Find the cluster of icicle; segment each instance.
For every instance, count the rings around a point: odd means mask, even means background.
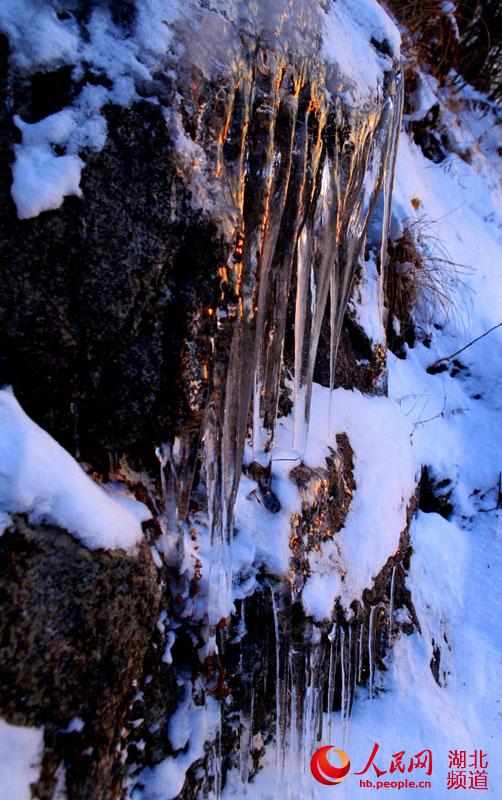
[[[402,110],[402,84],[399,72],[388,72],[384,97],[375,99],[373,107],[356,113],[347,109],[335,92],[326,91],[326,66],[304,57],[292,63],[274,51],[257,51],[251,63],[239,72],[239,79],[220,87],[210,138],[215,143],[215,179],[225,186],[238,219],[231,262],[221,267],[223,289],[220,307],[210,310],[217,322],[202,433],[202,456],[212,548],[209,580],[208,621],[212,638],[224,609],[231,609],[233,515],[251,410],[253,459],[267,469],[271,466],[282,373],[287,311],[294,299],[293,449],[300,459],[307,445],[313,376],[322,323],[329,299],[330,336],[330,382],[333,389],[337,351],[343,319],[370,219],[378,204],[382,220],[380,274],[384,275],[394,164]],[[298,651],[284,645],[274,598],[276,642],[276,722],[278,797],[307,796],[298,772],[303,775],[315,743],[331,739],[330,721],[322,733],[323,704],[332,711],[336,680],[341,691],[341,717],[344,730],[349,719],[356,684],[361,678],[363,652],[367,652],[371,694],[374,668],[374,608],[370,609],[368,626],[332,626],[328,651],[320,636]],[[200,433],[189,431],[178,436],[175,446],[159,450],[169,528],[184,525]],[[249,779],[254,696],[253,687],[241,716],[241,778],[244,787]],[[216,739],[212,752],[213,794],[219,799],[222,784],[221,737]],[[324,682],[325,658],[329,662],[327,691]]]
[[[374,682],[377,653],[392,644],[393,631],[394,595],[396,567],[394,566],[389,577],[388,596],[390,602],[371,605],[364,616],[362,606],[357,617],[350,623],[334,623],[327,634],[307,620],[302,643],[292,640],[288,624],[288,610],[282,606],[281,592],[269,587],[273,619],[275,647],[275,663],[273,667],[275,682],[275,733],[277,797],[286,797],[290,800],[298,800],[311,796],[312,784],[309,766],[312,754],[321,746],[335,742],[343,748],[347,737],[351,713],[357,687],[367,680],[371,699],[374,694]],[[244,794],[250,777],[251,744],[254,725],[253,715],[258,688],[252,681],[246,692],[247,700],[240,709],[240,779]]]
[[[344,314],[370,219],[378,202],[382,219],[381,276],[384,270],[395,156],[402,109],[402,82],[399,73],[388,72],[385,97],[376,99],[373,108],[356,113],[345,108],[341,100],[326,90],[324,67],[305,58],[288,64],[284,57],[270,51],[257,53],[251,66],[239,74],[239,80],[220,89],[220,100],[211,137],[219,143],[215,157],[215,178],[225,186],[239,217],[231,262],[220,269],[225,285],[220,306],[213,311],[217,324],[202,435],[208,519],[211,532],[212,556],[208,618],[213,630],[224,610],[230,608],[233,512],[241,471],[251,409],[253,458],[265,468],[271,465],[280,390],[288,304],[294,298],[294,370],[293,393],[294,433],[293,450],[301,458],[307,444],[313,376],[321,328],[329,297],[331,336],[330,371],[332,388],[338,346]],[[199,434],[190,430],[176,439],[176,452],[168,450],[172,480],[171,519],[182,525],[186,513]]]

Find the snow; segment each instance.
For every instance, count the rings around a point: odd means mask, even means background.
[[[10,526],[12,522],[12,520],[11,516],[3,511],[0,510],[0,537],[6,529],[6,528]]]
[[[331,415],[337,426],[329,428],[329,390],[314,384],[312,417],[304,463],[313,468],[325,465],[325,460],[330,454],[329,447],[336,448],[336,432],[346,432],[355,451],[354,475],[357,486],[345,526],[332,540],[320,546],[320,552],[309,555],[312,574],[307,580],[302,597],[305,610],[317,620],[330,619],[337,598],[347,610],[352,600],[360,598],[390,556],[397,550],[400,532],[405,528],[407,506],[416,485],[416,468],[410,457],[409,426],[388,398],[363,396],[359,391],[337,390],[333,393]],[[234,599],[251,594],[257,585],[252,577],[263,565],[270,574],[288,575],[292,555],[289,544],[291,533],[291,516],[301,512],[301,493],[289,478],[289,471],[300,462],[292,450],[293,422],[291,414],[287,419],[279,420],[273,466],[273,488],[282,506],[280,514],[271,514],[260,503],[253,491],[257,485],[249,478],[242,476],[236,504],[235,517],[236,530],[232,552],[234,581]],[[221,616],[228,616],[230,609],[222,607]],[[207,551],[201,548],[199,555],[205,561]]]
[[[359,325],[373,344],[382,344],[386,340],[382,322],[379,296],[380,290],[380,281],[374,257],[372,257],[364,266],[356,293],[356,301],[349,304]]]
[[[118,548],[132,552],[144,536],[140,524],[150,518],[150,513],[144,505],[123,494],[115,487],[110,487],[109,493],[87,476],[77,462],[46,432],[30,419],[21,407],[10,389],[2,389],[0,393],[0,514],[25,513],[33,524],[52,524],[67,530],[88,548]]]
[[[43,728],[34,728],[11,725],[0,718],[0,800],[30,800],[32,796],[29,785],[38,779],[43,749]]]
[[[360,108],[362,104],[371,100],[374,104],[376,97],[381,96],[383,84],[384,72],[392,66],[391,58],[378,50],[370,44],[371,40],[381,43],[385,41],[394,56],[399,58],[400,48],[400,35],[395,25],[379,4],[374,0],[340,0],[330,4],[326,19],[326,36],[323,47],[324,56],[335,64],[340,81],[338,89],[344,101],[349,105]]]
[[[19,219],[26,219],[37,216],[40,212],[59,208],[64,198],[70,195],[82,196],[79,185],[83,163],[79,158],[71,155],[55,156],[45,144],[40,145],[28,148],[16,146],[16,160],[13,166],[13,173],[12,196],[16,205]]]
[[[309,554],[311,574],[304,587],[302,599],[306,612],[318,621],[330,619],[337,599],[347,611],[352,600],[361,598],[364,590],[372,585],[373,579],[398,548],[400,534],[406,526],[407,508],[416,486],[421,466],[413,455],[409,421],[396,403],[385,397],[369,397],[357,391],[335,390],[330,403],[329,389],[314,384],[312,404],[313,411],[304,463],[313,468],[324,467],[331,448],[336,449],[336,433],[347,433],[354,451],[354,477],[357,486],[344,527],[331,541],[322,544],[319,551]],[[260,502],[254,481],[245,475],[241,477],[235,509],[235,534],[232,548],[233,600],[248,596],[257,588],[255,576],[263,566],[270,575],[288,576],[292,554],[290,547],[291,517],[302,512],[302,495],[289,477],[290,470],[301,462],[293,448],[293,414],[278,421],[273,462],[273,490],[281,504],[281,513],[271,514]],[[185,537],[185,569],[192,570],[194,557],[198,557],[203,565],[199,603],[200,613],[204,614],[211,552],[207,530],[201,525],[197,528],[199,549],[195,551],[189,536]],[[221,597],[220,618],[229,616],[234,607],[225,605]],[[250,447],[247,452],[247,461],[253,459]]]
[[[74,63],[77,56],[79,37],[78,25],[71,19],[62,21],[58,17],[52,4],[44,4],[22,0],[3,0],[1,7],[0,26],[14,45],[11,57],[16,65],[22,70],[28,71],[50,67],[55,68],[66,63]]]
[[[161,66],[168,52],[172,36],[171,25],[178,13],[178,3],[159,0],[139,3],[132,33],[114,23],[110,9],[97,7],[93,9],[86,24],[80,23],[69,13],[66,19],[58,18],[57,7],[51,3],[43,4],[33,0],[5,0],[0,6],[0,29],[10,40],[12,64],[23,73],[54,70],[66,65],[71,66],[73,82],[81,81],[90,67],[97,74],[106,75],[111,84],[110,88],[85,83],[70,106],[31,125],[14,115],[14,121],[23,134],[22,143],[15,146],[12,193],[19,219],[31,219],[44,211],[58,209],[67,195],[82,197],[80,186],[81,172],[85,164],[81,157],[85,150],[100,150],[105,145],[107,128],[102,109],[109,103],[127,106],[139,97],[136,87],[153,81],[153,75]],[[60,151],[53,152],[57,144]]]
[[[353,599],[361,599],[364,589],[369,587],[388,559],[398,549],[400,532],[405,529],[407,508],[416,486],[417,471],[412,459],[408,423],[387,397],[367,397],[358,392],[339,389],[334,394],[332,402],[332,417],[336,422],[337,431],[346,432],[354,450],[354,475],[356,487],[345,525],[332,541],[321,546],[322,552],[312,554],[310,558],[311,575],[307,580],[302,599],[307,613],[318,620],[331,619],[336,598],[347,610]],[[325,425],[329,415],[329,390],[316,386],[313,398],[315,412],[307,456],[309,463],[319,462],[320,444],[329,440]]]
[[[84,721],[79,717],[75,715],[70,721],[67,727],[62,731],[65,733],[71,733],[75,732],[79,733],[84,729],[85,725]]]

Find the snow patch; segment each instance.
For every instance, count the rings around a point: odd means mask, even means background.
[[[35,423],[23,410],[10,389],[0,390],[0,513],[25,513],[33,524],[52,524],[67,530],[89,548],[119,548],[131,552],[143,537],[141,523],[151,516],[146,506],[128,497],[113,497],[87,476],[77,462],[46,432]]]
[[[384,72],[392,67],[391,54],[398,59],[400,51],[400,35],[392,20],[375,0],[340,0],[331,4],[325,19],[326,33],[323,49],[324,56],[335,65],[340,77],[339,90],[344,101],[349,105],[356,107],[371,99],[375,102],[383,87]],[[382,51],[388,50],[389,55]]]
[[[72,195],[81,197],[80,183],[81,171],[84,165],[80,158],[70,155],[56,156],[47,145],[42,142],[37,146],[25,147],[21,145],[15,145],[16,160],[13,166],[13,181],[11,190],[13,199],[16,204],[18,219],[26,219],[38,216],[42,211],[55,210],[62,204],[64,197]]]
[[[70,107],[30,125],[15,115],[15,123],[23,134],[22,143],[15,146],[12,193],[19,219],[31,219],[44,211],[58,209],[67,195],[81,196],[80,180],[84,162],[79,156],[87,149],[100,151],[106,140],[107,123],[101,113],[107,103],[129,106],[138,96],[136,86],[153,80],[153,75],[160,67],[168,51],[172,35],[171,24],[179,12],[178,3],[155,0],[139,3],[131,31],[114,23],[110,9],[95,7],[86,22],[78,22],[70,12],[64,20],[58,17],[58,5],[50,2],[42,4],[33,0],[6,0],[0,6],[0,30],[8,36],[11,52],[11,62],[22,72],[28,74],[38,70],[48,72],[64,66],[71,67],[74,84],[84,79],[89,70],[106,77],[111,86],[85,84]],[[65,152],[54,152],[55,145]]]
[[[0,800],[31,800],[32,794],[29,785],[38,779],[43,750],[43,728],[24,727],[11,725],[0,718]]]

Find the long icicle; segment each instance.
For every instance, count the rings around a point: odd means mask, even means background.
[[[333,715],[333,707],[337,664],[336,651],[338,626],[335,622],[328,637],[330,644],[330,656],[328,682],[328,696],[327,698],[328,704],[327,708],[328,712],[328,743],[331,742],[331,738]]]
[[[342,726],[344,729],[344,725],[346,706],[346,682],[345,659],[345,632],[342,626],[340,628],[340,652],[341,674],[341,712]]]
[[[358,659],[358,663],[357,682],[361,683],[362,679],[363,659],[363,647],[364,625],[364,619],[362,615],[364,608],[365,607],[361,606],[361,618],[359,634]]]
[[[388,644],[390,645],[392,642],[392,633],[393,617],[394,595],[395,580],[396,570],[396,565],[394,565],[392,571],[391,579],[390,596],[389,607],[388,630]]]
[[[369,689],[370,699],[373,699],[373,685],[374,663],[373,643],[374,635],[374,617],[376,606],[370,606],[370,612],[368,638],[369,669]]]
[[[285,756],[286,710],[285,706],[287,690],[287,679],[281,673],[281,668],[280,645],[281,645],[279,619],[275,596],[272,586],[270,585],[271,600],[272,604],[275,638],[276,678],[276,749],[277,791],[280,791],[283,783],[283,779],[285,762]]]

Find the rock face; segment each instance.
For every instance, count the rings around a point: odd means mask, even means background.
[[[135,558],[119,552],[88,551],[62,530],[51,527],[29,526],[18,516],[0,539],[0,657],[3,678],[0,683],[0,714],[11,724],[44,726],[44,754],[40,778],[33,790],[33,796],[44,799],[53,797],[58,766],[65,765],[68,796],[94,799],[120,797],[124,770],[120,749],[131,701],[143,673],[143,664],[157,616],[160,599],[157,571],[146,548]]]
[[[181,216],[186,192],[174,173],[173,144],[159,109],[145,102],[130,109],[110,108],[107,145],[102,153],[90,155],[81,186],[89,202],[69,198],[60,211],[46,212],[34,220],[18,221],[10,195],[10,172],[4,168],[2,187],[2,262],[4,266],[0,303],[2,333],[1,382],[11,384],[29,413],[72,452],[79,451],[96,462],[114,450],[153,454],[153,443],[173,432],[187,415],[182,373],[183,347],[190,319],[189,308],[209,304],[214,295],[215,264],[223,259],[214,226],[192,214],[189,226],[172,218],[169,198],[177,185]],[[8,153],[14,138],[13,125],[1,126],[12,135],[3,145]]]
[[[168,25],[170,36],[163,52],[141,47],[142,3],[69,3],[70,11],[53,15],[77,37],[72,57],[30,68],[15,50],[23,47],[7,22],[0,67],[2,153],[7,155],[0,174],[0,224],[4,270],[0,288],[0,382],[11,384],[28,413],[70,450],[103,474],[118,464],[158,511],[162,549],[170,568],[163,601],[162,633],[151,637],[161,601],[157,575],[145,548],[137,559],[119,553],[87,552],[61,530],[27,526],[20,517],[0,540],[2,601],[0,713],[16,724],[44,725],[46,746],[41,777],[32,793],[43,800],[53,798],[57,765],[65,762],[70,796],[79,800],[120,797],[125,769],[118,746],[144,660],[157,675],[144,689],[145,752],[138,746],[131,771],[141,789],[140,766],[154,765],[178,749],[167,744],[168,715],[158,705],[170,706],[177,690],[174,675],[201,679],[205,691],[240,716],[242,752],[249,752],[251,736],[277,736],[284,753],[286,726],[306,723],[306,681],[315,685],[316,703],[309,707],[313,731],[323,707],[349,714],[356,684],[367,680],[387,645],[383,621],[369,609],[382,609],[392,639],[391,583],[395,605],[405,605],[402,568],[394,586],[391,560],[349,623],[339,608],[329,625],[314,626],[297,599],[309,549],[336,535],[346,516],[354,488],[351,445],[343,435],[327,468],[297,468],[289,478],[304,494],[301,516],[291,526],[291,574],[264,578],[257,563],[257,591],[226,621],[221,608],[231,609],[233,515],[247,436],[253,434],[253,474],[269,514],[282,511],[273,491],[272,455],[278,415],[294,402],[294,448],[300,462],[306,448],[314,369],[320,382],[373,391],[385,359],[352,319],[343,327],[347,305],[367,238],[372,238],[375,272],[383,273],[396,142],[403,100],[398,48],[392,26],[376,3],[365,1],[367,30],[353,23],[349,4],[297,0],[275,3],[192,1]],[[67,197],[59,208],[19,220],[11,194],[13,160],[26,147],[24,122],[33,125],[68,108],[83,122],[97,90],[106,96],[91,120],[107,129],[101,147],[49,141],[51,157],[77,153],[85,162],[80,181],[81,197]],[[236,725],[229,714],[213,751],[197,752],[193,764],[210,766],[205,782],[190,772],[180,797],[191,798],[212,787],[218,796],[223,771],[235,762]],[[122,73],[134,87],[128,103],[117,96],[117,73],[92,57],[94,5],[105,17],[117,47],[137,48],[133,67],[124,62]],[[201,567],[199,560],[189,581],[180,546],[191,511],[209,532],[204,616],[194,618]],[[225,658],[203,657],[207,639],[222,646],[241,623],[251,633],[242,648],[229,642]],[[254,760],[240,764],[244,783],[259,763],[260,747],[254,746]],[[176,630],[171,664],[158,656]],[[82,731],[63,732],[74,716],[84,720]],[[265,688],[268,675],[279,687],[275,700]],[[341,374],[334,376],[340,342]],[[347,689],[339,671],[351,670]],[[296,707],[287,706],[288,691],[294,692]],[[363,654],[362,631],[371,644]],[[263,656],[250,664],[258,647]]]

